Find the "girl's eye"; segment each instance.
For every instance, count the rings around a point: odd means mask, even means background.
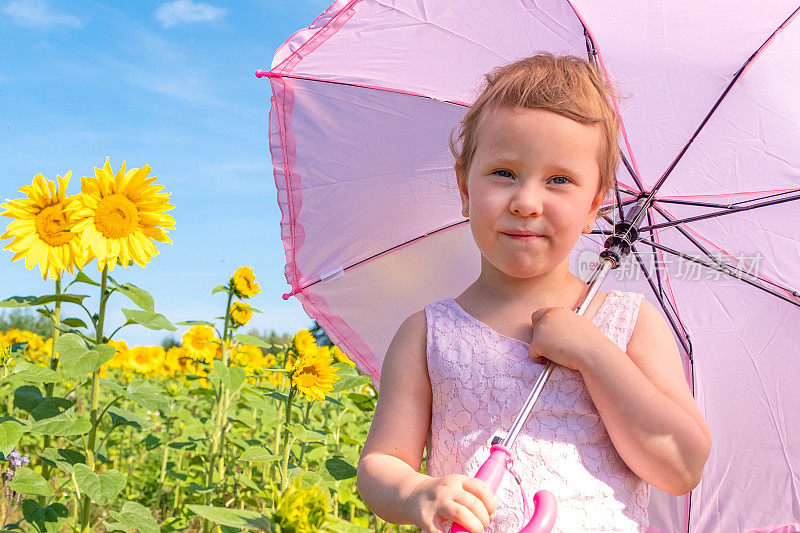
[[[513,173],[512,175],[511,172],[507,170],[497,170],[493,172],[493,174],[497,174],[502,176],[500,177],[513,177]],[[501,174],[501,173],[505,173],[506,175]]]
[[[551,179],[555,180],[558,179],[562,179],[566,181],[560,182],[557,184],[564,184],[569,183],[570,180],[567,178],[563,176],[557,176]]]

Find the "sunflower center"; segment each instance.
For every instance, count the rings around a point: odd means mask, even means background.
[[[95,227],[101,234],[107,238],[122,238],[133,232],[138,227],[138,211],[134,203],[123,194],[112,194],[101,199],[96,209],[94,219]]]
[[[69,243],[76,235],[69,230],[68,221],[61,203],[58,203],[45,208],[36,215],[35,220],[35,228],[38,235],[42,240],[50,246],[55,247]]]

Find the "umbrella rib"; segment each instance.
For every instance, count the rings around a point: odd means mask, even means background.
[[[644,192],[644,188],[642,184],[633,169],[630,163],[621,148],[620,151],[621,159],[629,174],[634,180],[636,184],[639,188],[640,192]],[[633,191],[629,191],[630,194],[640,194]]]
[[[656,269],[655,273],[656,273],[657,282],[659,290],[663,292],[663,287],[660,273],[660,269]],[[647,213],[648,224],[649,222],[652,226],[652,218],[650,210],[648,208]],[[651,239],[655,239],[657,237],[657,233],[653,230],[650,230]],[[660,253],[655,253],[659,258],[661,257]]]
[[[470,105],[463,102],[448,100],[411,91],[391,88],[382,86],[371,86],[366,84],[351,82],[340,80],[325,79],[320,77],[291,73],[293,74],[282,73],[278,72],[274,77],[296,79],[315,82],[354,87],[371,90],[401,94],[437,101],[462,107],[470,107]]]
[[[724,268],[733,268],[739,271],[749,274],[747,271],[743,271],[736,267],[732,267],[724,263],[718,259],[684,228],[680,225],[674,227],[679,230],[683,235],[712,261]],[[781,290],[791,293],[795,292],[773,282],[754,275],[754,277],[762,282],[767,283]],[[656,205],[652,207],[657,210],[661,216],[668,220],[673,220],[671,215]]]
[[[657,248],[695,263],[700,264],[714,270],[719,271],[730,276],[741,280],[755,287],[767,292],[799,307],[800,307],[800,301],[794,300],[785,295],[758,282],[750,278],[754,276],[740,269],[726,265],[720,266],[689,255],[670,248],[646,239],[640,238],[639,241],[652,247]],[[787,289],[783,289],[790,293],[797,298],[800,298],[800,293]],[[755,277],[756,280],[763,281],[759,278]]]
[[[651,276],[634,245],[631,246],[633,254],[646,277],[651,289],[658,300],[668,319],[672,328],[677,335],[691,364],[693,365],[693,357],[691,341],[689,336],[683,323],[677,315],[671,301],[667,298],[670,307],[675,314],[675,316],[680,324],[680,329],[676,324],[659,291],[661,287],[656,288],[656,284],[653,281]]]
[[[597,57],[598,53],[590,34],[581,19],[581,25],[583,26],[588,58],[598,73],[603,71],[597,63]],[[622,149],[620,147],[620,154],[625,166],[636,185],[640,189],[640,193],[644,191],[644,187],[628,161]],[[617,181],[615,178],[615,191],[619,205],[619,190],[617,186]],[[619,219],[624,220],[624,213],[621,206],[619,208]],[[638,195],[639,193],[630,191],[631,194]],[[618,117],[620,121],[622,121],[621,117]]]
[[[448,229],[467,223],[470,220],[468,219],[447,225],[414,238],[372,255],[347,266],[342,267],[335,272],[344,271],[359,265],[360,264],[371,260],[377,257],[390,252],[396,249],[407,245],[415,241],[435,234]],[[312,286],[326,279],[329,276],[325,276],[295,290],[293,290],[292,294],[296,294],[301,292],[307,288]]]
[[[732,209],[732,204],[725,205],[721,204],[706,202],[693,201],[687,200],[677,200],[660,198],[656,198],[655,202],[664,203],[687,205],[702,207],[708,207],[726,209]]]
[[[675,226],[679,224],[711,218],[738,212],[781,203],[800,199],[800,194],[784,198],[778,198],[747,206],[726,206],[726,209],[686,218],[682,219],[676,219],[668,222],[642,227],[639,231],[646,231]],[[656,201],[662,201],[657,199]]]
[[[662,175],[649,193],[648,197],[648,201],[652,203],[652,199],[680,160],[701,131],[742,74],[748,65],[763,49],[766,45],[775,35],[778,31],[782,30],[787,23],[797,12],[800,8],[799,6],[762,44],[744,63],[735,74],[727,86],[691,137],[687,142],[679,153]]]
[[[796,192],[800,192],[800,189],[792,189],[761,197],[752,198],[728,204],[721,204],[709,202],[703,202],[692,200],[686,200],[674,198],[656,198],[655,202],[663,203],[680,204],[697,206],[702,207],[711,207],[725,209],[730,209],[738,205],[770,198]],[[765,191],[753,191],[756,192],[767,192]]]

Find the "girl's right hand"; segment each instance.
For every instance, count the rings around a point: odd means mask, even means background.
[[[421,482],[414,488],[410,498],[416,525],[429,533],[445,533],[444,524],[449,520],[458,523],[473,533],[482,533],[489,524],[491,515],[497,510],[497,501],[495,496],[483,481],[462,474],[452,474],[442,477],[432,477]]]

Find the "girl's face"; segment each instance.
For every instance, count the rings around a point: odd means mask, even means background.
[[[597,194],[602,136],[599,126],[582,124],[549,111],[523,108],[501,108],[482,120],[479,127],[477,147],[467,176],[458,166],[456,172],[463,206],[469,208],[471,231],[484,259],[509,276],[520,278],[532,277],[551,271],[563,263],[566,268],[568,257],[585,227],[591,227],[603,197]],[[510,236],[523,232],[536,233],[537,237],[517,238]]]

